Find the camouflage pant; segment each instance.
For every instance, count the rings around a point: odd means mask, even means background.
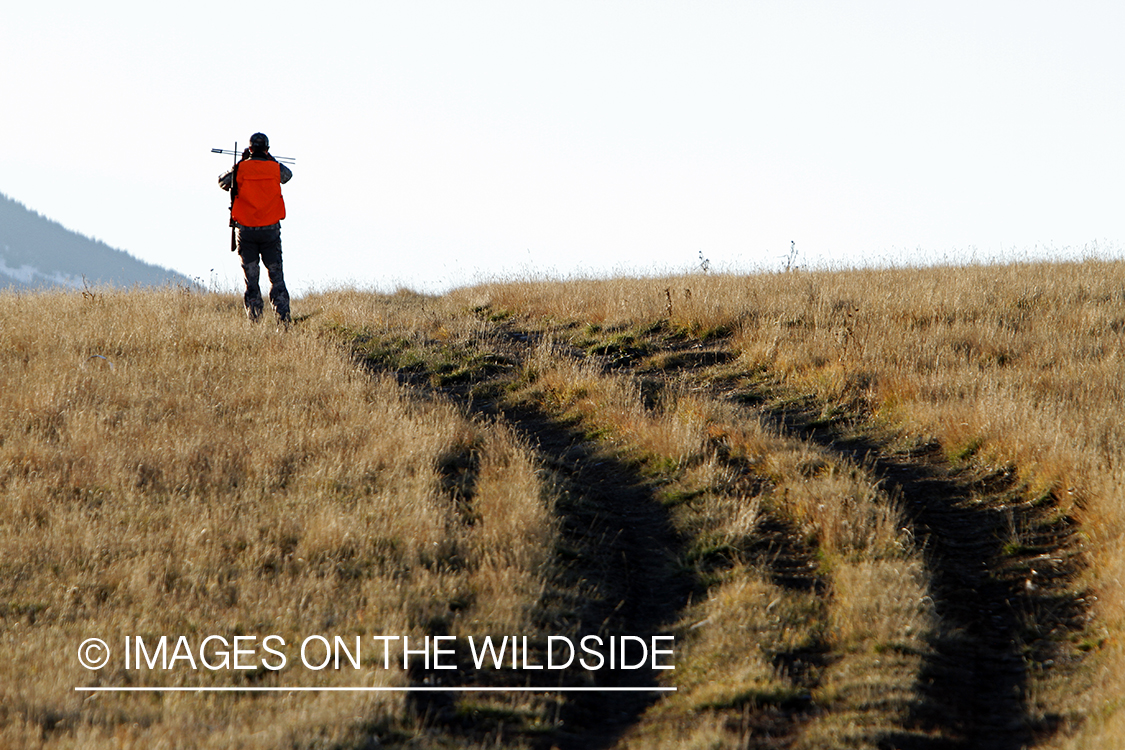
[[[271,286],[269,294],[270,301],[279,319],[286,323],[290,318],[290,301],[283,274],[280,226],[276,225],[271,227],[257,228],[239,227],[237,233],[237,247],[243,268],[246,287],[244,301],[248,317],[252,320],[260,319],[264,305],[259,285],[260,268],[259,261],[266,266]]]

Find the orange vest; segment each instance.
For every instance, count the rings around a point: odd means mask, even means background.
[[[270,160],[247,159],[239,163],[237,169],[237,193],[231,211],[232,217],[238,224],[248,227],[270,226],[285,218],[285,207],[281,191],[280,166],[277,162]]]

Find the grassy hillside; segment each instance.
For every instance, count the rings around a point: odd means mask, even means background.
[[[178,291],[0,295],[0,744],[29,747],[1114,747],[1125,730],[1125,265],[1105,262],[558,283],[510,281],[433,297],[334,291],[294,303],[298,324],[286,333],[241,317],[236,298]],[[675,644],[636,669],[530,668],[565,661],[554,648],[596,635],[598,644]],[[527,649],[516,663],[478,664],[468,642],[508,636]],[[240,692],[76,692],[75,687],[234,687]],[[114,654],[103,669],[84,669],[79,644],[100,637]],[[288,688],[411,687],[427,691],[290,691]],[[425,663],[426,637],[451,649]],[[343,644],[339,667],[324,647]]]

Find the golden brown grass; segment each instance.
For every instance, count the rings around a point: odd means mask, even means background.
[[[697,584],[692,600],[666,626],[677,635],[676,670],[660,677],[680,690],[653,703],[618,743],[628,747],[743,747],[770,732],[795,747],[870,746],[915,731],[923,664],[946,633],[934,611],[930,563],[897,502],[869,468],[780,426],[780,414],[856,436],[893,457],[937,445],[952,475],[1013,477],[1007,507],[1073,520],[1082,572],[1050,583],[1090,609],[1084,631],[1047,634],[1087,660],[1028,677],[1027,715],[1079,722],[1050,739],[1058,746],[1114,747],[1125,728],[1125,501],[1125,263],[1091,263],[492,284],[433,298],[343,291],[311,296],[293,307],[308,316],[289,334],[246,323],[234,298],[181,292],[0,295],[0,744],[34,747],[363,747],[374,734],[385,744],[431,747],[549,745],[558,726],[553,702],[514,696],[460,700],[462,728],[424,722],[405,699],[382,694],[87,696],[72,687],[93,684],[401,685],[420,677],[366,663],[363,669],[229,672],[82,670],[74,653],[86,636],[119,643],[125,635],[281,634],[289,644],[307,635],[546,634],[573,614],[552,610],[583,590],[556,591],[565,574],[554,489],[536,451],[504,418],[471,417],[471,405],[532,406],[640,473],[684,540],[678,563]],[[678,369],[696,350],[731,350],[735,358],[713,366]],[[1017,556],[1036,530],[1014,524],[1000,544]]]
[[[359,746],[374,731],[408,738],[420,729],[400,698],[382,694],[284,694],[259,700],[243,695],[96,695],[74,692],[75,686],[104,685],[398,685],[408,679],[402,669],[385,670],[368,642],[363,670],[302,670],[291,647],[308,635],[343,636],[454,634],[536,633],[528,617],[542,585],[554,533],[549,494],[528,451],[502,426],[473,422],[449,404],[416,398],[387,378],[374,378],[352,365],[329,338],[247,324],[233,298],[178,293],[106,293],[94,295],[0,295],[0,531],[0,743],[11,746],[264,747]],[[282,671],[124,670],[120,653],[102,673],[82,670],[74,658],[81,640],[97,636],[119,649],[125,635],[264,636],[273,632],[291,644],[288,667]]]
[[[1054,710],[1080,713],[1090,719],[1073,741],[1076,746],[1112,746],[1123,730],[1125,595],[1125,461],[1125,263],[1089,261],[1080,263],[774,274],[747,277],[698,275],[662,279],[498,284],[464,291],[465,300],[540,321],[594,323],[606,330],[637,331],[659,319],[700,337],[729,333],[739,358],[732,370],[757,383],[767,397],[813,395],[823,419],[862,415],[862,429],[904,448],[936,440],[953,463],[986,472],[1006,467],[1015,471],[1027,502],[1046,502],[1077,521],[1086,574],[1068,584],[1082,593],[1095,618],[1083,647],[1095,646],[1096,687],[1085,693],[1077,686],[1035,699],[1052,703]]]
[[[605,442],[655,473],[678,529],[690,541],[686,559],[708,585],[704,600],[688,609],[676,629],[681,650],[676,671],[665,678],[679,689],[655,707],[625,744],[630,747],[745,747],[762,727],[729,721],[741,711],[775,707],[795,711],[807,699],[820,707],[819,714],[802,725],[795,739],[798,747],[876,747],[879,740],[902,722],[916,702],[922,657],[936,626],[918,551],[902,533],[903,523],[894,507],[863,472],[804,443],[774,435],[752,411],[672,385],[654,407],[646,406],[635,375],[601,373],[591,361],[574,360],[549,340],[526,361],[526,389],[513,396],[546,404],[561,417],[578,419]],[[776,516],[809,543],[819,569],[809,589],[777,584],[770,556],[788,554],[780,549],[756,554],[764,518]],[[803,659],[807,674],[790,674],[785,664]],[[810,589],[820,585],[828,589],[821,595]]]

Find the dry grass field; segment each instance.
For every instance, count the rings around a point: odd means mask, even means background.
[[[556,282],[502,281],[432,297],[336,290],[296,300],[291,331],[246,322],[234,297],[186,290],[0,295],[0,746],[299,748],[452,747],[596,748],[1116,748],[1125,734],[1125,379],[1125,263],[1076,263]],[[551,660],[550,638],[672,637],[675,669],[478,668],[463,643],[525,635],[531,666]],[[299,644],[311,635],[363,646],[359,660],[313,669],[299,661]],[[391,636],[457,644],[449,669],[428,668]],[[101,637],[115,654],[99,671],[79,664],[79,644]],[[223,692],[89,692],[75,687],[238,688]],[[267,688],[431,688],[426,691],[252,691]],[[191,664],[235,649],[235,669]],[[179,660],[159,665],[152,651],[162,634]],[[125,665],[126,636],[149,647]],[[613,692],[551,691],[558,688],[614,688]],[[535,691],[452,691],[521,686]],[[328,655],[317,640],[311,660]]]

